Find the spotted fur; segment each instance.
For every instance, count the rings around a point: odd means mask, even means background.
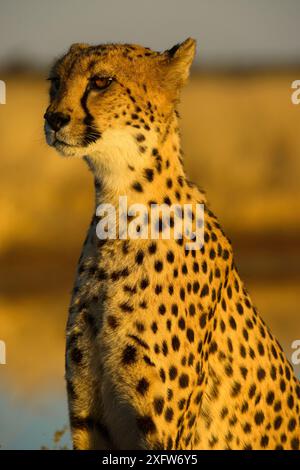
[[[187,251],[183,240],[99,240],[96,235],[97,216],[93,217],[79,262],[67,326],[66,375],[72,436],[75,449],[299,449],[299,410],[300,386],[280,346],[256,311],[235,267],[230,241],[225,236],[215,216],[207,207],[204,194],[188,180],[183,170],[176,108],[181,88],[186,81],[195,51],[195,42],[190,39],[161,54],[139,46],[112,44],[97,46],[76,44],[56,63],[51,72],[51,89],[46,128],[47,139],[62,155],[84,157],[95,177],[96,206],[102,202],[117,204],[119,195],[127,195],[129,203],[183,203],[197,202],[205,204],[204,245],[201,250]],[[91,88],[91,80],[96,76],[113,78],[109,86],[101,91]]]

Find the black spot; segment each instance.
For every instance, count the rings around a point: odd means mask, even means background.
[[[207,284],[204,284],[204,285],[201,290],[200,296],[203,297],[207,296],[209,292],[209,288]]]
[[[277,430],[279,429],[282,423],[282,418],[281,416],[277,416],[274,421],[274,429]]]
[[[144,290],[149,286],[149,280],[148,278],[144,278],[144,280],[143,278],[140,284],[141,289]]]
[[[154,367],[155,365],[155,363],[151,361],[152,360],[148,357],[150,356],[144,355],[143,358],[144,362],[148,365]]]
[[[189,384],[189,378],[187,374],[184,373],[180,375],[179,380],[179,386],[182,388],[187,388]]]
[[[167,442],[167,450],[172,450],[173,448],[173,441],[171,437],[172,436],[169,436]]]
[[[202,269],[203,273],[207,273],[207,263],[208,262],[204,261],[202,263]]]
[[[178,308],[177,304],[172,304],[171,309],[172,314],[176,317],[178,316]]]
[[[164,405],[164,399],[162,397],[159,397],[155,398],[153,403],[155,412],[157,415],[161,415],[163,411]]]
[[[288,424],[288,428],[290,432],[294,431],[294,430],[296,426],[296,422],[295,418],[291,418]]]
[[[269,391],[267,395],[266,402],[267,400],[267,404],[271,406],[273,404],[275,396],[273,391]]]
[[[262,343],[259,341],[258,344],[258,351],[261,356],[263,356],[265,353],[264,347]]]
[[[241,388],[241,384],[237,382],[234,382],[234,383],[231,389],[231,397],[236,397],[240,394]]]
[[[244,327],[243,329],[243,333],[242,331],[243,335],[243,336],[246,341],[248,341],[249,337],[249,335],[246,329]]]
[[[148,390],[150,385],[147,379],[145,378],[141,378],[138,383],[136,388],[139,394],[140,393],[141,395],[145,395],[145,394]]]
[[[225,322],[221,319],[220,323],[220,327],[223,334],[225,332],[226,328]]]
[[[196,311],[195,306],[194,304],[190,304],[189,307],[189,314],[192,316],[194,316]]]
[[[251,432],[251,425],[250,423],[246,423],[243,428],[244,432],[247,434]]]
[[[268,436],[267,435],[263,435],[261,438],[261,439],[260,443],[261,447],[266,448],[268,446],[269,440]]]
[[[141,346],[146,349],[149,349],[149,347],[147,343],[137,336],[136,335],[128,334],[127,336],[133,340]]]
[[[186,400],[184,398],[182,399],[178,402],[178,407],[180,410],[184,410],[183,409],[185,405]]]
[[[241,357],[245,358],[246,356],[246,347],[245,349],[244,345],[240,345],[240,353]]]
[[[160,314],[163,315],[166,313],[166,308],[164,304],[162,304],[158,307],[160,308],[158,309]]]
[[[200,285],[198,281],[195,281],[193,284],[193,293],[195,294],[199,291],[200,287]]]
[[[239,303],[237,303],[236,308],[237,306],[237,310],[240,315],[242,315],[244,312],[243,306]]]
[[[196,273],[200,272],[199,271],[199,264],[196,262],[194,262],[193,265],[193,271]]]
[[[258,411],[254,416],[254,420],[255,422],[258,426],[264,422],[265,416],[262,411]]]
[[[144,170],[144,175],[146,179],[150,182],[154,181],[153,180],[154,175],[154,171],[152,169],[148,168]]]
[[[141,265],[143,262],[144,256],[144,252],[141,250],[139,250],[136,255],[135,260],[137,264]]]
[[[177,368],[175,366],[171,366],[169,370],[169,374],[170,380],[175,380],[177,376]]]
[[[294,399],[292,395],[289,395],[287,401],[288,407],[291,409],[293,409],[294,405]]]
[[[232,290],[230,286],[228,286],[227,289],[227,295],[230,300],[232,297]]]
[[[187,337],[190,343],[194,342],[194,331],[192,329],[188,328],[186,333],[187,335]]]
[[[164,356],[167,356],[168,352],[168,347],[166,341],[164,340],[162,344],[162,349]]]
[[[161,272],[163,268],[163,264],[160,260],[156,260],[154,266],[154,267],[157,272]]]
[[[281,405],[281,401],[276,401],[275,405],[274,406],[274,411],[278,412],[280,411],[282,407]]]
[[[99,281],[106,280],[108,277],[107,273],[103,270],[105,269],[100,268],[97,273],[97,278]]]
[[[171,422],[173,418],[174,414],[173,409],[169,407],[168,407],[165,412],[165,419],[167,422]]]
[[[186,264],[185,263],[182,267],[182,274],[186,275],[188,271],[187,268]]]
[[[299,438],[296,437],[291,440],[291,444],[292,450],[299,450]]]
[[[180,289],[180,297],[183,302],[185,299],[185,290],[182,286]]]
[[[128,365],[132,364],[136,362],[136,357],[137,351],[135,347],[131,345],[127,345],[123,351],[122,358],[122,360],[123,364]]]
[[[155,287],[155,294],[158,295],[162,292],[163,289],[161,285],[159,284],[158,283]]]
[[[200,326],[202,329],[205,328],[206,324],[207,314],[203,313],[200,318]]]
[[[185,321],[183,317],[181,317],[178,322],[178,325],[181,330],[184,330],[185,328]]]
[[[167,186],[169,189],[172,188],[173,183],[171,178],[167,178],[166,182]]]
[[[139,429],[145,434],[154,434],[156,431],[156,427],[152,418],[148,415],[143,415],[145,416],[141,416],[137,417],[137,424]]]
[[[153,242],[149,245],[148,250],[150,254],[155,254],[157,249],[157,246],[155,242]]]
[[[235,319],[231,316],[229,318],[229,323],[232,329],[235,330],[236,330],[237,327]]]
[[[177,335],[174,335],[172,338],[172,346],[174,351],[178,351],[180,347],[180,343],[179,339]]]
[[[280,388],[282,392],[283,393],[284,393],[286,389],[286,385],[284,380],[282,379],[281,378],[280,384]]]
[[[137,321],[135,324],[137,329],[139,332],[143,332],[145,329],[145,327],[143,323]]]
[[[166,381],[166,376],[165,372],[161,367],[160,372],[160,376],[163,383]]]
[[[244,379],[246,379],[248,372],[247,368],[246,367],[242,367],[241,365],[240,370],[241,374]]]
[[[133,306],[128,303],[128,301],[126,302],[122,302],[124,303],[119,304],[120,309],[124,312],[131,313],[129,312],[133,312],[134,309]]]
[[[118,322],[115,316],[111,315],[110,314],[107,318],[108,325],[113,329],[116,329],[118,325]]]
[[[225,367],[225,372],[228,377],[231,377],[233,374],[233,370],[231,365],[229,364],[228,363]]]
[[[291,377],[291,374],[289,368],[287,366],[285,367],[286,379],[289,381]]]
[[[232,342],[230,338],[227,338],[227,342],[229,351],[232,353],[233,351],[233,346]]]
[[[241,408],[241,411],[243,414],[247,412],[249,408],[249,406],[247,402],[245,401],[244,401]]]
[[[264,379],[266,375],[265,370],[263,368],[259,367],[257,373],[257,377],[259,381],[265,380]]]
[[[132,188],[136,191],[139,192],[143,192],[143,190],[142,186],[139,182],[135,182],[132,184]]]
[[[254,397],[256,390],[256,385],[254,384],[252,384],[249,389],[249,397],[250,399]]]

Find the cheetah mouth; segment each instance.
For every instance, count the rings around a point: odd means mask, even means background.
[[[46,123],[44,128],[46,140],[49,146],[54,147],[60,150],[65,149],[74,149],[79,147],[79,145],[77,144],[72,144],[61,138],[57,136],[57,132],[56,132],[49,127],[47,123]]]
[[[73,148],[79,147],[78,146],[74,144],[70,144],[68,143],[63,140],[56,138],[55,139],[52,145],[56,147],[59,146]]]

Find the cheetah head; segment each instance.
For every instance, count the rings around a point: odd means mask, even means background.
[[[45,131],[47,143],[56,148],[61,155],[81,157],[95,153],[101,155],[125,145],[132,150],[133,146],[142,154],[146,138],[153,145],[158,143],[164,124],[174,111],[181,87],[186,81],[195,52],[195,40],[188,39],[182,43],[162,53],[155,52],[147,48],[135,45],[110,44],[97,46],[91,46],[84,44],[74,44],[65,55],[56,62],[50,73],[50,103],[45,114]]]

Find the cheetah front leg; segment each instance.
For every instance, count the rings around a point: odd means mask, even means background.
[[[113,449],[106,426],[102,424],[100,419],[96,417],[91,413],[89,413],[83,396],[78,397],[75,392],[71,381],[67,381],[68,402],[69,408],[69,414],[73,448],[75,450],[106,450]]]
[[[73,448],[79,450],[94,450],[92,449],[104,450],[113,449],[113,445],[111,441],[106,427],[103,423],[103,410],[100,387],[101,371],[100,366],[96,372],[95,367],[98,362],[96,355],[95,346],[89,341],[89,337],[85,331],[74,331],[67,334],[66,361],[66,376],[68,400],[70,424],[73,444]]]

